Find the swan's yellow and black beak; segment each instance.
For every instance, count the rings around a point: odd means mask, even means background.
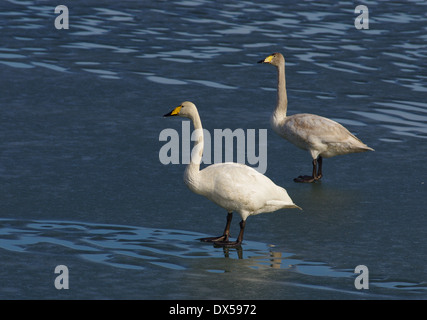
[[[264,59],[257,62],[260,63],[270,63],[272,60],[274,56],[273,54],[271,55],[270,55]]]
[[[170,112],[164,115],[164,117],[175,116],[179,115],[180,111],[182,107],[182,105],[179,106],[175,108]]]

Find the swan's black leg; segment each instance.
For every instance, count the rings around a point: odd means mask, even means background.
[[[229,238],[230,234],[230,228],[232,217],[232,212],[228,212],[227,217],[227,223],[222,236],[214,237],[210,237],[197,239],[204,242],[208,242],[225,241],[227,242]]]
[[[242,243],[246,220],[242,220],[240,223],[240,231],[236,241],[214,241],[214,245],[220,247],[232,248],[236,247],[240,247]]]
[[[317,175],[315,179],[318,180],[320,180],[322,177],[322,164],[323,160],[321,156],[319,156],[317,160],[318,166],[318,170]]]
[[[315,181],[320,179],[321,176],[319,177],[317,172],[318,172],[317,168],[318,166],[318,161],[317,159],[313,159],[312,163],[313,167],[312,175],[310,176],[300,176],[294,179],[294,182],[303,183],[311,183]],[[320,175],[321,173],[321,165],[322,161],[320,156],[319,159],[319,168]]]

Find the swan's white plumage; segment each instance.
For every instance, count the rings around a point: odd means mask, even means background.
[[[248,216],[266,212],[270,212],[285,208],[299,208],[291,199],[284,188],[277,186],[274,182],[264,175],[254,169],[243,164],[227,162],[214,164],[200,170],[200,166],[203,150],[203,131],[199,115],[196,107],[193,103],[186,101],[168,115],[177,115],[188,118],[192,121],[195,129],[199,136],[195,141],[192,153],[192,158],[190,164],[188,164],[184,174],[184,181],[191,191],[204,196],[229,212],[238,212],[244,222]],[[175,113],[173,112],[179,108]]]
[[[202,195],[230,212],[233,211],[238,212],[244,221],[250,215],[275,211],[284,208],[296,208],[285,189],[274,184],[269,178],[252,168],[242,164],[241,163],[221,163],[212,165],[200,171],[200,178],[196,186],[185,180],[190,189],[194,192]]]

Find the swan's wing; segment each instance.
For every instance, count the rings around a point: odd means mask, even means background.
[[[312,114],[298,114],[287,117],[284,126],[288,131],[303,138],[308,141],[316,137],[325,142],[340,142],[346,140],[350,136],[358,140],[355,136],[350,133],[347,129],[340,124],[330,119]]]
[[[204,195],[219,205],[230,210],[251,212],[251,214],[255,213],[272,211],[279,209],[271,207],[280,203],[283,207],[287,204],[293,204],[285,189],[278,186],[267,177],[248,166],[236,163],[223,163],[212,165],[201,171],[204,186],[203,187],[206,191]]]
[[[287,117],[282,127],[285,138],[303,149],[310,150],[317,150],[319,154],[326,153],[322,156],[329,156],[354,152],[373,150],[368,147],[359,139],[343,126],[337,122],[327,118],[311,114],[298,114]]]

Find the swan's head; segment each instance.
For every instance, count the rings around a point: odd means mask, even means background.
[[[264,59],[257,62],[260,63],[268,63],[275,66],[279,66],[280,64],[284,64],[285,60],[282,54],[280,53],[273,53]]]
[[[185,101],[180,105],[172,110],[172,111],[164,115],[164,117],[175,116],[179,116],[187,118],[190,118],[197,110],[195,104],[191,102],[187,101]]]

